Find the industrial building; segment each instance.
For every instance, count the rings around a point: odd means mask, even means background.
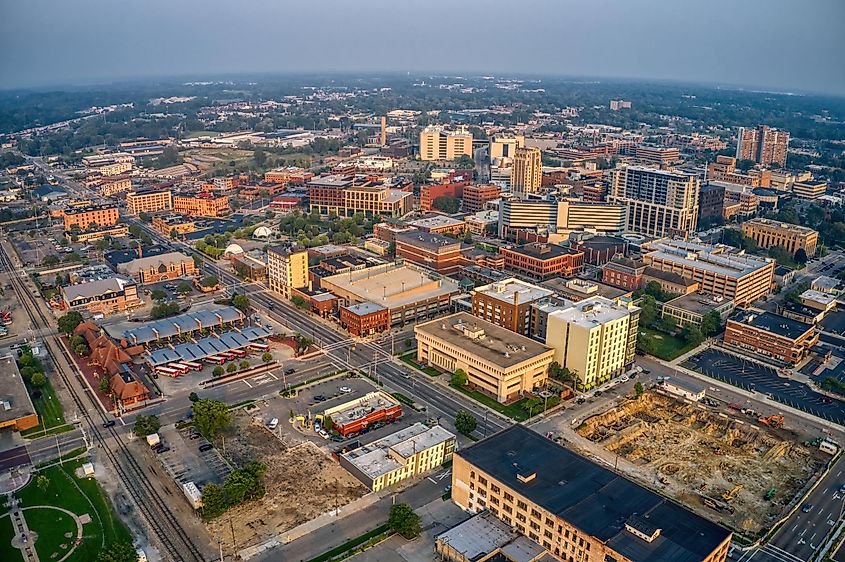
[[[521,425],[517,424],[453,454],[452,499],[461,508],[472,513],[488,510],[507,525],[541,545],[561,560],[648,562],[725,562],[733,533],[675,503]]]

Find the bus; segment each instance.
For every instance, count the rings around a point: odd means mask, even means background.
[[[189,373],[190,369],[187,365],[181,363],[175,362],[168,365],[169,368],[176,370],[181,374],[185,375]]]
[[[218,355],[225,358],[227,360],[232,360],[236,358],[237,357],[233,354],[227,351],[221,351],[223,352],[218,352],[217,356]]]
[[[204,361],[208,362],[208,363],[221,365],[225,363],[225,359],[223,357],[215,356],[211,356],[204,358]]]
[[[232,349],[228,352],[239,358],[243,358],[247,355],[246,351],[245,351],[241,349]]]
[[[155,370],[156,373],[174,377],[179,376],[180,372],[174,369],[166,367],[156,367]]]
[[[269,345],[261,343],[250,343],[249,346],[250,349],[256,351],[261,352],[265,352],[269,351],[270,347]]]
[[[187,361],[182,361],[181,364],[186,366],[195,371],[199,371],[203,369],[202,365],[198,363]]]

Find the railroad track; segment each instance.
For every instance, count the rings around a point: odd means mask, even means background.
[[[205,557],[185,531],[156,488],[114,427],[103,428],[102,424],[108,419],[102,412],[95,396],[87,395],[90,407],[86,407],[77,389],[57,361],[57,352],[71,367],[76,364],[61,341],[54,335],[43,337],[45,348],[79,411],[88,423],[93,441],[99,445],[115,468],[122,482],[150,527],[172,560],[179,562],[205,561]],[[29,290],[4,247],[0,243],[0,264],[9,271],[14,290],[35,327],[41,325],[49,327],[51,323],[40,307],[36,298]],[[81,376],[77,371],[75,376],[78,380]],[[83,389],[85,382],[79,381]]]

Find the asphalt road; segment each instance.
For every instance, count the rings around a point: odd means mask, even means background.
[[[20,446],[1,452],[0,454],[0,471],[5,471],[21,465],[29,464],[31,460],[27,451],[26,446]]]
[[[803,383],[778,376],[776,369],[763,366],[752,361],[747,361],[716,349],[708,349],[685,362],[683,366],[687,368],[747,390],[751,390],[767,395],[776,401],[845,427],[845,402],[830,398],[811,389]]]

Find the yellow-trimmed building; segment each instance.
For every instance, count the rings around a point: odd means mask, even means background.
[[[812,257],[816,252],[819,235],[817,231],[808,227],[762,218],[755,218],[742,223],[742,233],[754,240],[757,245],[761,248],[781,247],[789,253],[794,255],[799,249],[803,249],[808,257]]]
[[[308,253],[306,249],[296,250],[280,246],[269,248],[267,265],[268,283],[270,289],[281,294],[287,298],[291,298],[291,289],[307,288],[309,284],[308,265]]]

